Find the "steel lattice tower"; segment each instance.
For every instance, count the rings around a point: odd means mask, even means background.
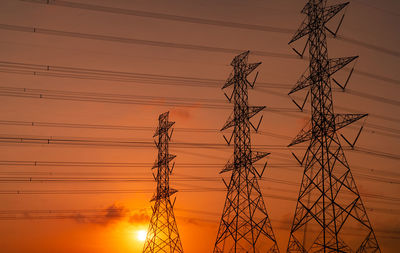
[[[157,190],[151,201],[155,201],[154,207],[152,209],[152,215],[143,251],[145,253],[177,253],[182,253],[183,250],[173,209],[175,201],[171,203],[170,196],[178,191],[169,187],[169,177],[173,170],[173,165],[170,169],[169,163],[177,156],[169,154],[169,142],[171,138],[173,130],[169,131],[174,123],[168,120],[169,112],[159,115],[159,125],[153,137],[155,137],[155,143],[158,149],[158,157],[152,169],[156,169],[155,174],[153,171],[153,176],[157,184]]]
[[[250,121],[252,117],[265,108],[265,106],[248,106],[248,86],[253,87],[255,82],[251,83],[247,80],[247,76],[258,67],[262,63],[247,63],[249,50],[235,57],[231,63],[234,69],[233,74],[231,74],[222,89],[233,86],[233,90],[231,95],[227,97],[230,103],[233,98],[234,111],[220,131],[233,127],[233,132],[229,140],[224,137],[229,145],[233,137],[234,143],[234,153],[233,160],[228,161],[221,173],[232,172],[229,185],[224,181],[227,188],[227,193],[225,203],[214,249],[214,253],[225,252],[279,252],[276,241],[267,212],[258,182],[264,172],[266,163],[260,172],[254,165],[255,162],[267,156],[270,153],[251,151],[250,130],[251,125],[257,132],[261,119],[256,128]]]
[[[326,6],[326,0],[309,0],[301,12],[308,16],[288,44],[308,35],[307,43],[302,52],[295,50],[301,57],[308,44],[310,57],[309,68],[289,94],[307,88],[311,98],[311,121],[295,138],[289,146],[309,141],[309,145],[302,159],[296,158],[304,168],[304,172],[294,217],[291,229],[287,252],[381,252],[365,209],[339,140],[337,131],[342,128],[366,116],[366,114],[334,114],[331,83],[331,79],[344,89],[352,72],[348,76],[345,85],[341,85],[331,76],[336,72],[357,58],[358,56],[328,59],[327,32],[335,36],[342,22],[344,13],[335,32],[326,26],[329,21],[346,7],[348,3]]]

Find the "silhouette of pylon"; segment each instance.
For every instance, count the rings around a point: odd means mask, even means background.
[[[302,104],[294,101],[301,110],[310,94],[311,102],[311,121],[295,138],[289,145],[290,146],[309,141],[309,145],[302,159],[295,157],[304,168],[304,172],[290,234],[287,252],[380,252],[376,238],[342,148],[337,131],[342,128],[368,115],[366,114],[334,114],[331,79],[344,90],[354,69],[352,69],[344,84],[340,84],[332,75],[356,59],[358,56],[328,59],[327,32],[336,35],[343,20],[344,14],[340,18],[336,30],[328,28],[327,23],[346,7],[348,3],[326,6],[326,0],[309,0],[302,11],[307,17],[293,37],[289,44],[293,43],[303,37],[308,36],[304,49],[299,51],[294,49],[301,57],[309,45],[310,62],[308,71],[303,75],[289,94],[308,88],[307,96]],[[345,139],[353,147],[356,143],[351,143]],[[360,130],[356,138],[360,135]]]
[[[152,208],[152,215],[149,226],[146,239],[144,246],[143,253],[183,253],[183,249],[176,222],[173,209],[175,201],[171,202],[170,196],[178,191],[169,187],[169,177],[173,170],[174,166],[170,167],[169,164],[176,156],[169,153],[169,142],[172,136],[173,130],[170,130],[174,123],[168,120],[169,112],[159,115],[159,124],[153,137],[155,138],[155,143],[158,149],[158,157],[153,167],[153,176],[157,184],[157,189],[155,194],[151,200],[155,202]]]
[[[233,90],[231,95],[225,95],[234,105],[234,111],[220,131],[233,127],[233,132],[230,138],[223,138],[230,144],[233,137],[234,145],[234,154],[233,159],[227,163],[221,173],[232,172],[229,184],[224,181],[227,191],[225,203],[214,248],[214,253],[231,252],[279,252],[279,251],[259,185],[258,181],[262,176],[266,166],[266,162],[263,168],[259,169],[254,166],[255,162],[266,157],[270,153],[252,151],[251,147],[250,132],[250,127],[257,131],[261,121],[262,117],[256,126],[251,123],[250,119],[266,107],[264,106],[248,106],[248,86],[253,87],[256,79],[251,83],[247,80],[247,76],[257,68],[261,63],[247,63],[249,51],[240,54],[234,58],[231,64],[235,69],[222,88],[223,89],[233,86]]]

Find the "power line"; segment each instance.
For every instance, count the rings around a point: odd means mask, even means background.
[[[82,218],[67,214],[59,214],[61,215],[54,216],[44,215],[40,216],[26,217],[23,216],[19,217],[12,216],[0,217],[1,220],[11,221],[20,220],[53,220],[74,219],[78,219]],[[196,217],[186,217],[188,216],[177,215],[178,218],[183,219],[188,219],[192,221],[202,222],[207,223],[215,223],[214,220]],[[283,224],[287,224],[287,222],[278,221],[271,219],[275,223],[283,223],[282,225],[277,226],[277,228],[283,230],[289,229],[285,226]],[[397,231],[385,230],[376,230],[377,233],[392,234],[397,234]],[[400,237],[380,234],[378,237],[388,239],[399,239]],[[83,217],[85,218],[90,219],[104,218],[104,216],[98,215],[91,215]],[[355,233],[348,232],[344,235],[354,236],[359,234],[355,232]],[[350,228],[352,230],[356,232],[357,228]]]
[[[121,37],[106,35],[93,34],[74,32],[57,30],[15,25],[4,24],[0,24],[0,29],[22,32],[26,32],[57,36],[76,38],[105,41],[110,42],[115,42],[127,44],[145,45],[146,46],[180,49],[192,50],[196,51],[215,52],[222,53],[235,54],[240,53],[243,49],[236,49],[219,47],[200,45],[189,44],[170,42],[149,40],[130,38]],[[255,55],[262,56],[275,57],[280,58],[293,59],[297,59],[297,57],[290,54],[262,51],[253,51]]]
[[[218,79],[191,77],[164,75],[145,73],[126,72],[98,69],[46,65],[40,64],[33,64],[20,62],[0,61],[0,72],[19,74],[26,74],[40,76],[64,77],[101,80],[106,80],[124,82],[131,82],[138,81],[148,83],[183,86],[218,87],[218,84],[222,83],[226,80]],[[364,71],[354,70],[355,73],[358,74],[389,83],[400,84],[400,80],[397,80],[382,76],[372,74]],[[272,83],[260,82],[260,87],[282,89],[288,89],[293,87],[293,84],[279,83]]]
[[[400,13],[397,12],[393,10],[390,10],[375,6],[371,4],[364,2],[366,1],[360,0],[352,0],[355,2],[361,5],[363,5],[376,10],[383,12],[387,14],[390,14],[398,17],[399,15],[400,17]]]
[[[78,101],[83,102],[94,102],[118,104],[132,104],[162,106],[190,107],[198,107],[212,109],[230,109],[227,105],[222,104],[222,100],[212,99],[188,98],[147,96],[142,96],[103,93],[83,92],[76,92],[55,90],[6,87],[0,87],[0,96],[7,96],[25,98],[47,99],[56,100]],[[289,108],[267,108],[264,110],[274,112],[298,112],[298,110]],[[211,102],[213,103],[206,103]]]
[[[343,36],[339,35],[338,34],[335,38],[345,42],[359,46],[375,51],[379,52],[396,57],[400,57],[400,52],[394,50],[379,46],[364,42],[356,39]]]
[[[27,144],[44,144],[51,145],[49,144],[67,145],[90,146],[124,147],[125,148],[148,148],[153,146],[153,142],[147,141],[135,141],[123,139],[106,139],[94,138],[62,137],[58,138],[54,137],[25,136],[0,135],[0,143]],[[202,142],[204,143],[184,142],[176,142],[171,145],[175,148],[190,148],[213,149],[229,149],[224,144],[216,143],[210,143]],[[374,156],[391,159],[398,160],[400,159],[400,155],[379,151],[361,147],[353,148],[344,148],[345,149],[350,150]],[[253,145],[254,147],[259,149],[266,148],[277,150],[287,150],[287,146],[275,145]],[[297,149],[301,150],[307,147],[298,146],[290,149]]]
[[[14,209],[0,210],[0,215],[11,214],[29,216],[29,214],[35,215],[36,214],[49,214],[47,215],[56,214],[65,214],[88,213],[103,213],[112,212],[115,210],[106,208],[104,209],[18,209]],[[214,217],[219,219],[219,213],[195,209],[179,208],[174,209],[181,212],[190,213],[194,213],[201,214]],[[400,210],[396,210],[384,208],[370,208],[377,211],[389,213],[394,214],[400,212]],[[126,209],[122,209],[127,212],[140,211],[145,210],[149,212],[150,208],[130,209],[124,208]],[[290,224],[287,222],[283,222],[281,223]],[[280,221],[275,221],[278,222]]]
[[[117,193],[123,194],[124,193],[150,193],[152,190],[106,190],[102,189],[100,190],[8,190],[0,191],[0,194],[91,194],[102,193],[106,194]],[[184,188],[179,192],[206,192],[225,191],[221,188],[205,187],[199,187],[193,188],[190,184],[189,188]],[[396,202],[400,201],[400,198],[386,196],[374,194],[364,193],[363,196],[370,198],[379,200],[383,200],[391,202],[395,201]],[[279,180],[268,178],[265,180],[268,181],[278,183],[293,186],[297,186],[300,184],[284,180]],[[295,201],[297,199],[293,198],[284,197],[280,195],[266,195],[271,197],[272,196],[278,199],[282,199],[291,200]],[[285,189],[268,187],[267,189],[272,190],[272,189],[276,190],[280,192],[295,192],[285,188]],[[200,181],[207,181],[207,178],[195,177],[190,180],[186,180],[187,182]],[[150,182],[148,178],[143,178],[141,179],[137,179],[137,182]],[[212,181],[216,182],[220,180],[215,178],[208,178],[208,181]],[[185,182],[185,180],[173,180],[179,182]]]
[[[145,126],[119,125],[93,124],[74,123],[56,122],[50,122],[28,121],[18,121],[0,120],[0,125],[24,126],[35,127],[45,127],[68,128],[84,128],[102,130],[114,130],[137,131],[148,131],[153,130],[153,127]],[[213,133],[220,132],[220,129],[208,128],[175,128],[181,132],[192,133]],[[265,135],[281,139],[290,140],[292,139],[292,137],[268,131],[262,130],[264,131],[259,130],[256,134]],[[397,134],[399,134],[400,130],[382,127],[382,126],[371,124],[367,124],[367,129],[369,126],[374,129],[380,129]],[[399,138],[400,136],[396,135],[388,135],[395,138]],[[381,134],[383,132],[377,132]]]
[[[68,96],[80,98],[81,97],[91,99],[89,98],[110,99],[121,99],[122,102],[131,100],[135,101],[142,100],[167,100],[168,102],[175,101],[183,102],[192,101],[199,103],[208,102],[218,103],[222,103],[224,101],[220,99],[208,99],[199,98],[177,97],[167,97],[139,95],[129,94],[98,93],[99,92],[84,92],[64,91],[60,90],[38,89],[22,88],[8,87],[0,86],[0,91],[9,92],[12,94],[20,92],[29,95],[33,95],[38,94],[42,96],[42,97],[47,94],[55,96],[59,95],[60,97],[64,96]]]
[[[75,176],[62,177],[54,175],[50,177],[38,176],[0,176],[0,183],[68,183],[109,183],[132,182],[153,182],[152,178],[125,177],[115,177],[115,175],[112,177],[107,176],[99,177],[89,177]],[[175,182],[191,182],[195,181],[204,182],[221,182],[218,178],[213,177],[195,176],[181,176],[174,179]],[[374,175],[368,175],[357,173],[353,173],[358,177],[372,181],[382,182],[392,184],[400,184],[400,181],[396,180],[392,178],[385,178],[377,177]],[[292,185],[298,186],[299,184],[285,180],[276,179],[270,178],[265,178],[261,181],[265,181],[283,184]],[[280,169],[285,168],[285,166],[279,166]],[[219,168],[223,168],[222,164]],[[178,167],[184,167],[182,165]],[[273,168],[274,166],[270,167]]]
[[[52,99],[71,100],[75,101],[98,102],[137,104],[138,100],[133,100],[130,98],[147,98],[151,100],[152,105],[162,105],[165,98],[161,98],[162,102],[158,101],[154,102],[153,99],[160,99],[160,97],[145,96],[113,94],[97,93],[82,93],[52,90],[34,89],[24,89],[24,94],[20,94],[23,90],[11,87],[2,87],[2,89],[6,91],[4,95],[20,97],[26,97]],[[114,75],[129,76],[144,75],[141,74],[125,72],[105,71],[90,69],[81,69],[69,67],[63,67],[43,65],[9,62],[0,62],[0,67],[5,66],[8,68],[16,68],[29,69],[35,75],[41,70],[48,72],[48,71],[52,72],[53,71],[63,73],[61,77],[67,77],[70,72],[93,75],[95,73],[99,75],[104,75],[108,77]],[[400,102],[373,95],[355,91],[349,90],[351,94],[368,99],[393,105],[400,106]],[[192,82],[201,82],[200,78],[194,78],[171,76],[170,78],[178,79],[177,83],[186,84]],[[395,122],[399,122],[399,119],[375,114],[373,116],[381,119]],[[279,84],[263,83],[262,86],[272,88],[289,86],[286,84]],[[204,99],[198,99],[166,98],[169,99],[182,101],[183,100],[194,102],[193,100],[202,102],[209,101]],[[287,95],[268,90],[261,90],[269,94],[287,98]],[[203,81],[214,84],[221,80],[205,79]],[[162,76],[154,75],[158,78],[163,78],[167,80],[167,76]],[[215,105],[203,105],[209,108],[215,108]],[[86,97],[78,97],[79,93],[81,95],[90,96],[90,98]],[[218,100],[208,100],[214,102],[222,102],[222,100]],[[337,107],[344,110],[349,110],[348,108],[342,107]],[[40,93],[48,93],[45,97]],[[196,83],[196,87],[198,87],[200,83]],[[187,104],[183,104],[180,106],[188,106]],[[31,94],[35,92],[41,94]],[[212,87],[207,84],[207,87]],[[107,99],[102,98],[107,96]],[[292,110],[296,112],[298,110]],[[118,98],[121,100],[116,100]],[[285,110],[290,110],[286,108]]]
[[[142,104],[160,106],[165,106],[167,102],[169,106],[173,105],[179,107],[199,107],[211,109],[229,109],[227,105],[222,104],[222,100],[214,99],[189,98],[171,97],[143,96],[133,95],[85,92],[77,92],[42,89],[30,89],[24,88],[4,87],[0,87],[0,96],[6,96],[26,98],[61,100],[88,102],[113,103],[114,104]],[[300,115],[295,115],[290,113],[298,113],[298,109],[284,108],[272,108],[268,107],[263,110],[276,113],[278,112],[282,115],[293,117],[302,118]],[[373,114],[374,117],[395,122],[400,122],[400,120],[395,118]],[[350,109],[343,107],[337,107],[343,110],[350,110]],[[307,109],[303,109],[304,113],[308,111]],[[377,124],[374,128],[380,127]],[[369,126],[369,122],[365,125]],[[214,102],[212,103],[205,103],[207,102]]]
[[[47,29],[23,26],[4,24],[0,24],[0,29],[22,32],[27,32],[44,34],[48,35],[70,37],[87,39],[107,41],[112,42],[116,42],[128,44],[135,44],[151,46],[171,48],[192,50],[199,51],[203,51],[224,53],[235,54],[239,53],[243,51],[242,49],[232,49],[220,47],[214,47],[210,46],[186,44],[170,42],[145,40],[112,36],[82,33]],[[291,54],[262,51],[256,51],[252,51],[254,55],[290,59],[301,59]],[[389,78],[363,71],[356,70],[354,74],[362,75],[367,77],[392,83],[398,85],[400,84],[400,80]]]
[[[281,28],[269,26],[261,25],[248,24],[242,23],[208,19],[193,17],[151,12],[138,10],[117,8],[83,3],[79,3],[66,1],[60,1],[58,0],[53,2],[36,0],[22,0],[20,1],[35,3],[56,5],[66,7],[82,9],[101,12],[134,16],[157,19],[190,23],[197,24],[218,26],[221,27],[225,27],[268,32],[287,33],[292,33],[294,30],[286,28]]]
[[[34,219],[38,216],[33,215],[48,215],[46,216],[39,216],[39,219],[46,217],[50,219],[54,217],[57,219],[58,215],[61,215],[85,214],[85,217],[88,217],[87,214],[103,215],[107,213],[113,214],[112,213],[119,210],[107,209],[23,209],[19,210],[0,210],[0,219],[15,218],[30,218]],[[177,211],[188,213],[195,213],[214,217],[219,219],[219,214],[214,212],[204,211],[195,209],[177,208],[173,208]],[[371,208],[371,211],[395,215],[400,214],[400,210],[396,210],[385,208]],[[121,209],[125,212],[133,212],[139,209]],[[4,216],[5,215],[15,215],[13,216]],[[288,225],[290,223],[284,222]],[[63,216],[66,218],[68,216]],[[75,218],[70,216],[69,216],[71,218]]]
[[[71,209],[67,210],[53,209],[44,209],[40,210],[26,209],[24,210],[6,210],[0,211],[0,220],[22,220],[49,219],[73,219],[80,218],[75,215],[82,214],[86,218],[91,219],[100,218],[104,218],[104,215],[108,213],[113,216],[114,212],[116,217],[121,217],[121,214],[117,212],[119,210],[107,209]],[[195,209],[175,208],[175,210],[185,213],[193,213],[210,216],[216,218],[220,216],[217,213]],[[388,214],[397,215],[397,210],[393,211],[392,209],[382,208],[371,208],[370,211],[384,213]],[[195,219],[199,221],[214,223],[216,221],[208,219],[200,218],[196,214],[196,217],[191,217],[191,219]],[[378,230],[378,232],[385,233],[393,234],[397,234],[397,231],[385,230]],[[280,223],[283,225],[289,225],[289,222],[285,221],[277,220],[271,220],[275,223]],[[123,209],[125,215],[138,209]],[[281,226],[280,229],[287,229],[287,226]],[[184,216],[178,215],[176,217],[185,218]]]
[[[127,163],[117,162],[88,162],[66,161],[20,161],[0,160],[0,166],[19,167],[66,167],[70,168],[77,167],[81,168],[85,167],[90,168],[140,168],[153,166],[153,163],[125,162]],[[394,184],[399,183],[392,177],[400,177],[400,174],[388,171],[384,171],[372,169],[361,166],[353,166],[356,171],[364,172],[368,171],[373,173],[373,175],[360,173],[355,173],[353,174],[365,179],[373,181],[379,181]],[[27,172],[15,171],[0,171],[0,174],[5,175],[13,174],[22,175],[50,175],[54,176],[59,175],[75,175],[77,174],[82,175],[105,174],[97,171],[95,172],[91,171],[90,173],[80,172],[67,173],[65,172],[45,172],[41,171],[39,172],[31,171]],[[175,165],[176,168],[221,168],[225,165],[221,163],[186,163],[188,162]],[[293,171],[297,171],[297,169],[292,169],[301,167],[300,165],[291,163],[270,163],[267,168],[278,168]],[[375,177],[377,173],[387,176],[384,178]],[[105,175],[112,175],[116,176],[117,173],[114,169],[113,172]],[[386,178],[391,175],[391,178]],[[273,152],[275,156],[277,153]]]
[[[146,83],[183,86],[217,87],[219,84],[224,82],[224,80],[205,78],[186,77],[180,76],[161,75],[145,73],[126,72],[106,70],[71,67],[46,65],[40,64],[33,64],[17,62],[4,61],[0,61],[0,72],[18,74],[58,77],[69,78],[84,79],[105,80],[123,82],[133,82],[138,81]],[[377,80],[398,85],[400,85],[400,80],[393,79],[388,77],[382,76],[359,70],[354,70],[354,74],[365,76]],[[279,88],[290,88],[294,85],[279,83],[266,83],[261,82],[260,87]]]
[[[346,89],[346,93],[360,97],[366,98],[372,100],[379,102],[380,102],[393,105],[396,106],[400,106],[400,101],[386,98],[374,95],[369,94],[367,93],[354,90],[350,89]]]
[[[270,32],[287,34],[291,34],[295,32],[294,29],[254,24],[250,24],[210,19],[169,14],[129,9],[124,9],[97,5],[59,0],[55,1],[39,0],[21,0],[19,1],[41,4],[45,4],[87,10],[107,13],[141,17],[163,20],[205,25],[209,25],[221,27],[250,30],[264,32]],[[341,36],[336,36],[348,43],[364,47],[371,50],[383,53],[397,57],[400,57],[400,52],[354,39]],[[383,10],[376,7],[373,9]],[[371,7],[372,6],[364,3],[366,5]]]
[[[134,193],[138,194],[149,193],[154,193],[151,189],[108,189],[68,189],[56,190],[50,189],[52,190],[0,190],[0,195],[56,195],[60,194],[63,195],[100,194],[130,194]],[[222,188],[216,187],[192,187],[190,188],[181,188],[178,192],[191,193],[218,192],[222,192],[226,191]],[[373,199],[377,201],[382,201],[390,203],[399,202],[400,198],[386,196],[374,194],[364,193],[362,195],[365,197]],[[277,199],[284,200],[296,201],[296,198],[281,195],[269,194],[263,194],[263,196]],[[293,192],[286,189],[279,189],[279,193],[286,192]]]
[[[173,76],[150,74],[144,74],[128,72],[123,72],[104,70],[79,68],[73,67],[65,67],[45,65],[21,63],[17,62],[0,61],[0,72],[15,74],[21,74],[39,76],[46,76],[66,78],[91,79],[96,80],[103,80],[123,82],[136,82],[136,84],[146,83],[150,84],[178,86],[199,87],[203,87],[207,88],[216,87],[218,83],[221,83],[225,80],[202,78],[198,78],[177,76]],[[391,105],[400,106],[400,101],[390,99],[349,89],[346,90],[348,94]],[[260,83],[261,87],[272,89],[288,89],[292,87],[292,85],[281,83]],[[287,94],[278,93],[258,88],[259,89],[266,93],[287,98]],[[384,78],[383,81],[388,81],[388,78]]]
[[[218,83],[224,82],[223,80],[204,78],[187,77],[166,75],[162,75],[147,73],[124,72],[100,69],[94,69],[59,66],[55,66],[39,64],[33,64],[17,62],[4,61],[0,61],[0,70],[5,73],[10,72],[10,73],[23,74],[39,75],[61,77],[67,77],[89,79],[129,82],[140,81],[140,82],[161,84],[183,86],[217,87]],[[281,84],[272,85],[280,88]],[[265,83],[269,86],[271,84]]]
[[[153,130],[153,127],[143,126],[121,125],[92,124],[75,123],[55,122],[24,121],[20,121],[0,120],[0,125],[24,126],[35,127],[45,127],[68,128],[76,128],[104,130],[113,130],[136,131],[148,131]],[[400,130],[385,127],[368,123],[366,126],[366,131],[395,138],[400,138]],[[220,129],[206,128],[175,128],[181,132],[192,133],[213,133],[220,132]],[[286,140],[291,140],[292,137],[284,135],[263,130],[259,130],[256,134],[264,135]],[[385,132],[376,131],[375,129],[380,129],[386,131],[391,132],[394,134],[383,133]],[[370,127],[375,130],[369,130]]]

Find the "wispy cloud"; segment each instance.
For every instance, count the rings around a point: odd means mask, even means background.
[[[129,212],[127,208],[123,206],[118,206],[118,205],[114,203],[105,209],[105,210],[94,215],[92,214],[89,215],[81,213],[76,214],[72,216],[73,219],[79,223],[89,223],[103,225],[107,225],[114,222],[124,219],[128,214]]]

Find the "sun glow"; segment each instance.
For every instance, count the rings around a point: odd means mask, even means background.
[[[144,230],[140,230],[136,232],[136,236],[137,240],[141,241],[145,241],[146,239],[147,233],[148,232]]]

